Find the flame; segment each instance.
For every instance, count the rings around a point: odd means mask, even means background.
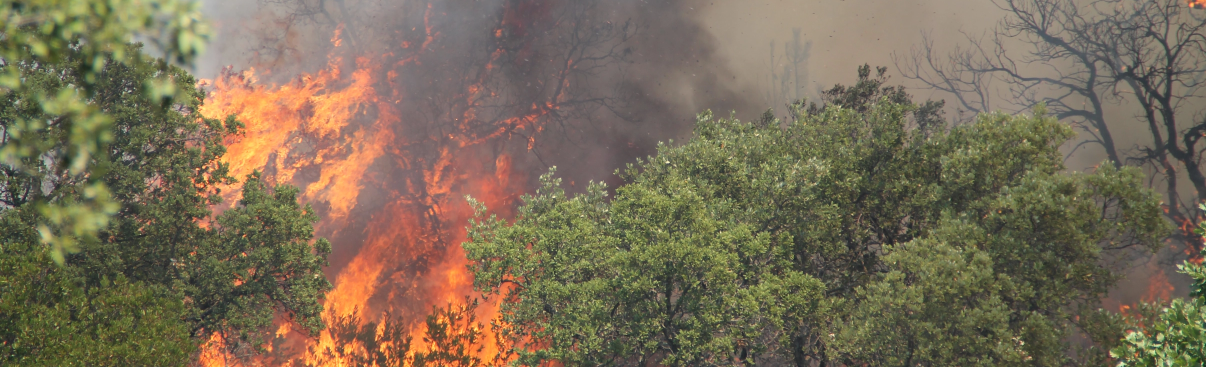
[[[1142,301],[1151,303],[1170,300],[1174,290],[1173,286],[1170,282],[1162,266],[1156,265],[1153,262],[1149,264],[1153,274],[1148,279],[1148,285],[1147,289],[1142,297]]]
[[[231,361],[235,359],[231,354],[227,352],[225,341],[219,333],[212,333],[207,341],[202,344],[197,361],[193,366],[200,367],[225,367],[231,365]]]
[[[476,74],[462,80],[447,93],[438,116],[426,112],[432,96],[410,94],[415,77],[429,68],[423,59],[441,35],[431,18],[438,15],[428,2],[415,36],[392,44],[399,48],[376,55],[357,51],[342,24],[333,31],[325,67],[280,84],[261,82],[254,68],[237,72],[228,67],[216,79],[201,81],[209,93],[200,113],[213,119],[235,115],[246,126],[242,134],[228,140],[225,161],[238,179],[258,169],[269,182],[293,184],[303,188],[299,200],[314,205],[321,217],[318,233],[332,239],[335,248],[328,274],[334,286],[324,300],[328,325],[337,317],[391,314],[409,321],[412,337],[424,333],[423,320],[432,307],[462,303],[474,291],[461,243],[465,239],[464,226],[473,214],[463,197],[470,194],[505,217],[528,184],[528,170],[513,159],[531,149],[548,116],[559,113],[571,84],[572,58],[557,63],[549,84],[532,79],[551,91],[521,104],[522,108],[486,109],[487,102],[501,96],[500,88],[489,84],[493,73],[502,72],[500,63],[522,64],[540,54],[525,42],[506,50],[500,45],[486,55]],[[499,25],[488,32],[497,43],[538,32],[541,17],[548,17],[555,1],[520,1],[503,11]],[[227,365],[233,359],[223,351],[226,345],[215,335],[200,354],[201,365]],[[488,300],[475,309],[479,320],[491,321],[500,310],[498,300]],[[307,341],[314,351],[335,346],[336,342],[326,333]],[[498,347],[485,342],[480,356],[484,361],[498,352]],[[276,331],[277,338],[298,337],[285,322]],[[423,347],[422,337],[414,337],[416,349]],[[321,360],[313,355],[306,355],[307,364]]]
[[[303,76],[299,82],[273,88],[256,84],[255,70],[235,74],[226,69],[221,77],[212,83],[214,91],[201,109],[203,115],[219,118],[232,114],[238,115],[246,126],[243,136],[227,142],[229,147],[225,160],[231,167],[231,174],[240,178],[255,170],[271,165],[277,168],[274,179],[278,182],[292,182],[300,169],[314,165],[324,165],[315,183],[307,185],[302,198],[307,201],[321,201],[332,205],[328,220],[338,221],[344,219],[362,185],[359,179],[374,160],[383,154],[385,145],[392,140],[390,130],[371,127],[356,130],[351,138],[360,143],[316,147],[317,152],[311,157],[290,156],[302,133],[322,141],[334,138],[371,104],[381,105],[369,85],[373,82],[369,74],[369,59],[357,58],[359,69],[352,72],[348,83],[339,79],[342,74],[339,58],[334,58],[327,69],[313,75]],[[391,117],[382,113],[383,118]]]
[[[1206,8],[1206,0],[1188,0],[1187,4],[1190,8],[1201,9]]]

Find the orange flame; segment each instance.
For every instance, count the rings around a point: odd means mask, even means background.
[[[423,334],[422,318],[433,306],[461,302],[472,293],[472,278],[460,243],[465,239],[464,225],[473,213],[461,197],[470,194],[504,216],[527,184],[527,171],[515,166],[511,156],[532,148],[534,136],[543,129],[541,117],[557,112],[569,86],[568,70],[574,66],[572,60],[566,61],[549,100],[539,100],[506,116],[483,121],[476,106],[499,93],[484,85],[489,72],[497,70],[495,63],[508,55],[502,48],[492,51],[479,76],[469,78],[444,118],[453,122],[431,129],[430,116],[417,116],[405,102],[409,98],[403,81],[404,67],[417,67],[439,33],[431,26],[432,7],[428,3],[420,39],[399,42],[403,55],[356,56],[349,61],[341,54],[348,53],[342,26],[335,30],[326,67],[277,86],[259,82],[254,68],[240,73],[226,68],[217,79],[201,81],[210,90],[201,114],[214,119],[234,115],[246,125],[242,134],[227,141],[226,160],[233,176],[240,178],[259,169],[270,182],[294,184],[302,188],[300,200],[313,204],[320,213],[319,234],[334,238],[335,249],[329,276],[335,285],[324,300],[328,320],[362,311],[366,316],[387,312],[405,317],[411,324],[411,335]],[[226,365],[231,360],[221,339],[215,335],[200,357],[202,365]],[[522,34],[527,30],[514,11],[508,11],[500,28],[492,30],[494,37]],[[476,308],[480,320],[492,320],[501,306],[495,300]],[[335,341],[325,334],[308,342],[318,350],[333,346]],[[525,143],[509,152],[500,142],[520,136]],[[481,353],[484,360],[499,350],[486,342]],[[512,62],[533,52],[522,46]],[[291,335],[287,326],[281,326],[277,336]],[[319,360],[314,356],[304,357],[308,364]]]
[[[227,67],[216,79],[201,82],[209,92],[201,114],[214,119],[234,115],[246,125],[242,134],[227,141],[226,161],[236,179],[259,169],[267,181],[301,187],[300,200],[313,205],[321,218],[316,232],[332,240],[333,252],[327,274],[335,287],[324,298],[326,324],[374,326],[378,335],[403,331],[412,337],[411,351],[427,349],[425,318],[434,306],[473,312],[478,321],[494,322],[501,306],[496,298],[470,308],[457,306],[473,295],[473,279],[461,243],[465,238],[464,228],[473,212],[462,197],[472,195],[503,217],[509,216],[518,197],[528,186],[533,164],[530,151],[549,121],[582,115],[568,99],[585,97],[570,91],[577,59],[591,58],[547,52],[562,40],[549,30],[564,26],[554,8],[566,2],[558,0],[510,0],[502,8],[488,7],[496,22],[479,28],[484,46],[456,37],[442,37],[439,29],[456,23],[442,17],[453,17],[431,1],[406,5],[406,26],[391,28],[387,37],[371,38],[364,29],[340,26],[332,30],[325,66],[282,83],[260,82],[277,65],[237,72]],[[314,354],[341,349],[327,332],[311,340],[281,325],[272,358],[299,360],[307,364],[337,364],[347,362]],[[221,352],[226,343],[209,343],[201,359],[219,366],[233,359]],[[501,346],[482,342],[478,358],[492,361]],[[485,331],[484,339],[498,341],[487,328],[461,325],[459,330]],[[387,314],[396,322],[387,327],[373,318]],[[449,34],[465,34],[463,29],[446,28]],[[293,350],[309,354],[288,356]]]
[[[1149,283],[1146,291],[1142,297],[1142,300],[1149,303],[1161,301],[1166,301],[1170,300],[1174,290],[1174,288],[1162,267],[1157,265],[1151,267],[1153,272],[1148,281]]]
[[[225,367],[238,362],[231,362],[235,360],[234,356],[227,352],[225,340],[217,333],[212,333],[207,341],[203,344],[198,357],[198,362],[194,366],[201,367]]]

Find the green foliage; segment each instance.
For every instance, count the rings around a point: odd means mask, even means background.
[[[505,331],[518,343],[530,338],[543,347],[519,353],[521,364],[536,364],[544,360],[557,360],[574,365],[637,363],[656,358],[659,363],[677,365],[717,363],[743,353],[752,358],[780,338],[787,322],[812,316],[823,287],[818,280],[790,269],[774,255],[772,234],[755,234],[750,225],[725,219],[740,208],[710,206],[680,177],[667,177],[654,188],[634,185],[621,188],[616,199],[606,203],[602,185],[592,185],[586,194],[569,200],[550,174],[543,177],[544,186],[535,197],[529,197],[514,227],[493,219],[475,223],[467,247],[470,258],[481,262],[475,269],[476,283],[488,293],[504,286],[504,297],[512,302],[505,305],[503,322],[511,327]]]
[[[1018,364],[1027,360],[1023,342],[1009,332],[1011,311],[1001,295],[1011,295],[994,272],[990,256],[974,248],[963,249],[943,243],[935,243],[927,239],[900,246],[884,258],[885,263],[897,270],[890,272],[881,280],[868,285],[860,292],[861,300],[852,313],[850,324],[838,338],[843,350],[860,360],[876,361],[875,365],[897,365],[901,366],[930,365],[937,361],[961,366]]]
[[[178,264],[175,279],[178,289],[191,304],[188,320],[193,321],[194,333],[205,331],[222,331],[228,341],[239,341],[258,346],[264,342],[262,332],[272,324],[275,316],[282,313],[286,314],[312,335],[323,329],[321,298],[332,287],[321,271],[332,248],[324,238],[312,242],[313,225],[318,219],[309,206],[301,207],[296,200],[297,188],[280,185],[270,192],[257,174],[250,175],[244,183],[243,194],[238,206],[219,215],[213,228],[206,230],[199,242],[188,248],[189,253],[179,253],[179,258],[164,259],[165,265],[175,259]]]
[[[6,242],[0,246],[0,307],[0,364],[18,366],[81,366],[104,365],[120,366],[183,365],[196,346],[189,336],[188,324],[183,323],[184,305],[179,299],[166,298],[145,283],[133,282],[120,274],[110,282],[108,277],[93,285],[80,286],[87,281],[78,274],[67,269],[50,265],[47,249],[36,242]]]
[[[852,86],[836,85],[830,89],[821,92],[821,106],[811,102],[805,109],[803,100],[792,105],[792,117],[797,119],[802,111],[813,115],[820,114],[826,106],[841,106],[864,114],[876,103],[885,102],[906,105],[913,104],[911,98],[902,86],[887,85],[886,67],[876,67],[875,76],[871,77],[871,67],[865,63],[857,69],[857,81]],[[916,106],[913,112],[913,120],[922,134],[944,126],[942,111],[944,101],[928,101]]]
[[[196,80],[181,69],[150,60],[132,59],[125,63],[107,62],[107,68],[92,77],[96,91],[89,100],[91,108],[104,112],[112,125],[108,142],[90,156],[87,175],[66,175],[40,157],[22,157],[15,165],[0,165],[0,248],[12,266],[0,270],[0,294],[11,307],[0,308],[0,363],[37,363],[57,356],[55,350],[96,351],[78,355],[78,364],[159,365],[181,364],[195,345],[216,332],[226,337],[228,346],[259,346],[276,316],[283,315],[313,334],[322,328],[320,299],[331,286],[321,272],[331,247],[325,240],[312,238],[315,213],[297,203],[297,189],[285,186],[269,188],[254,173],[244,182],[240,201],[216,217],[210,208],[223,200],[219,188],[236,183],[221,160],[224,139],[239,132],[240,124],[234,120],[203,119],[197,112],[205,95],[195,88]],[[88,183],[102,184],[119,208],[96,235],[78,243],[78,253],[63,257],[61,267],[52,265],[61,252],[42,244],[38,227],[46,221],[45,205],[86,201]],[[67,53],[59,63],[23,63],[10,65],[26,77],[25,90],[0,96],[0,124],[51,119],[32,96],[70,89],[82,80],[77,64],[87,61],[83,53]],[[42,331],[24,325],[26,319],[60,326],[61,330],[104,330],[113,317],[140,318],[123,314],[126,309],[154,318],[144,331],[122,337],[83,333],[61,340],[39,336]],[[178,95],[168,107],[141,92],[148,77],[170,81]],[[64,125],[49,125],[36,133],[44,135],[39,141],[58,142],[52,149],[63,150],[69,144],[54,137],[68,134]],[[125,363],[105,357],[106,353],[145,358],[157,353],[162,360]],[[127,46],[126,54],[140,53],[138,46]],[[127,308],[92,307],[98,302]],[[33,270],[48,275],[28,276]]]
[[[1181,272],[1190,276],[1194,281],[1189,299],[1175,299],[1153,320],[1139,330],[1127,334],[1122,344],[1111,351],[1111,355],[1122,360],[1118,366],[1199,366],[1206,362],[1206,267],[1199,263],[1187,262],[1177,266]],[[1206,235],[1206,222],[1200,222],[1196,231],[1199,236]],[[1201,206],[1201,210],[1206,211],[1206,206]],[[1206,249],[1201,255],[1206,256]]]
[[[195,2],[182,0],[0,0],[0,80],[0,98],[14,100],[39,113],[9,117],[0,129],[0,164],[11,169],[25,169],[39,174],[48,171],[57,177],[70,177],[79,193],[66,200],[37,202],[41,215],[38,230],[42,241],[52,245],[51,257],[61,265],[65,254],[77,250],[77,240],[88,240],[105,227],[118,207],[107,186],[91,174],[94,155],[101,153],[112,138],[113,116],[92,102],[100,88],[100,73],[113,65],[144,61],[140,52],[130,52],[126,44],[136,37],[152,42],[172,61],[188,63],[202,50],[209,31]],[[146,92],[154,100],[169,101],[181,91],[174,82],[161,73],[134,81],[136,93]],[[63,72],[75,76],[69,84],[49,90],[40,83],[46,82],[25,72],[54,64],[66,68]],[[166,73],[166,64],[159,69]]]
[[[984,115],[974,123],[944,130],[935,104],[912,105],[901,90],[882,87],[882,74],[874,80],[865,66],[855,88],[835,88],[822,106],[803,109],[788,123],[765,117],[756,125],[700,114],[693,138],[683,146],[661,145],[656,155],[627,168],[613,199],[599,183],[578,196],[567,196],[551,173],[542,178],[543,188],[525,199],[513,224],[489,216],[480,204],[465,244],[478,290],[502,297],[502,336],[515,345],[521,366],[556,361],[569,365],[835,365],[1055,365],[1069,363],[1067,336],[1084,314],[1085,331],[1112,333],[1108,323],[1089,324],[1091,309],[1119,275],[1104,266],[1105,252],[1151,251],[1168,231],[1155,194],[1143,188],[1140,171],[1105,167],[1093,173],[1064,174],[1059,147],[1074,133],[1037,109],[1034,116]]]

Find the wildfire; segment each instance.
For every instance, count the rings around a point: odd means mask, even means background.
[[[1188,0],[1188,6],[1192,8],[1199,9],[1201,9],[1206,8],[1206,0]]]
[[[227,67],[218,78],[201,82],[209,92],[201,114],[214,119],[234,115],[246,126],[243,133],[227,142],[226,160],[233,176],[240,178],[258,169],[271,182],[292,184],[302,188],[301,200],[314,206],[322,218],[317,234],[331,238],[335,247],[328,276],[335,286],[325,299],[327,325],[356,314],[370,324],[386,313],[402,321],[415,342],[413,348],[423,348],[424,317],[436,306],[462,304],[472,292],[472,278],[460,243],[465,239],[464,227],[472,213],[463,197],[470,194],[505,216],[528,184],[529,168],[513,162],[513,156],[527,154],[547,119],[559,114],[568,95],[575,65],[572,58],[556,61],[551,71],[530,78],[526,85],[537,84],[536,92],[508,90],[518,82],[501,85],[491,78],[517,64],[530,69],[529,60],[544,56],[528,41],[514,42],[514,38],[532,34],[553,22],[541,23],[554,1],[514,1],[516,8],[504,10],[497,25],[484,33],[495,44],[469,72],[444,73],[435,50],[443,48],[434,18],[442,15],[428,2],[423,10],[422,25],[413,27],[392,49],[374,54],[360,51],[353,45],[363,39],[350,37],[342,24],[334,30],[325,67],[280,84],[262,83],[255,69],[237,72]],[[226,344],[215,335],[201,355],[201,365],[226,365],[232,358],[222,352]],[[314,351],[334,347],[337,342],[326,334],[309,343],[303,363],[321,363]],[[497,314],[500,304],[489,302],[474,308],[478,319],[489,321]],[[484,360],[498,351],[495,346],[485,342],[480,353]],[[277,337],[300,337],[282,325]],[[508,79],[529,75],[515,72]],[[468,75],[458,80],[449,75]]]
[[[202,347],[201,354],[199,358],[199,367],[223,367],[227,365],[231,356],[224,352],[226,345],[220,334],[214,333]]]
[[[574,89],[578,74],[598,73],[601,63],[628,50],[607,44],[609,36],[627,37],[626,30],[613,23],[577,21],[559,11],[576,3],[562,0],[509,0],[497,11],[460,23],[448,21],[452,13],[473,13],[437,1],[405,0],[380,2],[406,11],[402,15],[371,9],[397,18],[374,38],[366,29],[340,25],[316,40],[323,41],[330,35],[324,66],[286,82],[261,82],[272,75],[272,65],[240,71],[227,68],[216,79],[202,82],[209,92],[201,114],[213,118],[238,117],[246,126],[243,134],[228,141],[227,161],[235,178],[259,169],[269,181],[302,187],[301,200],[314,206],[322,219],[317,234],[332,240],[334,248],[328,275],[335,287],[324,299],[328,326],[357,314],[380,335],[390,328],[382,315],[390,314],[415,341],[412,350],[425,348],[423,320],[434,306],[463,306],[467,295],[472,295],[472,280],[460,245],[471,210],[462,198],[470,194],[504,217],[528,185],[532,166],[527,158],[540,133],[557,121],[565,121],[570,110],[606,99]],[[228,365],[238,360],[223,352],[227,344],[215,334],[200,354],[202,366]],[[307,340],[283,323],[275,335],[309,345],[294,350],[311,351],[337,347],[330,334]],[[1172,291],[1164,272],[1156,268],[1144,299],[1168,298]],[[479,320],[493,320],[501,306],[495,300],[475,308]],[[303,363],[317,364],[323,360],[312,353],[300,356]],[[498,350],[487,342],[479,354],[485,359]],[[479,43],[464,40],[464,33],[480,32]],[[289,27],[288,40],[301,40],[300,31]],[[1191,7],[1202,7],[1206,0],[1188,0]],[[456,28],[470,23],[485,25],[469,30]],[[570,29],[560,34],[550,30],[557,27]],[[587,42],[570,45],[558,42]]]

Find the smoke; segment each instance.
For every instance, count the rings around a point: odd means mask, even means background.
[[[765,80],[772,69],[768,56],[769,44],[789,42],[794,29],[800,29],[804,40],[812,43],[808,92],[853,80],[856,65],[892,66],[894,52],[904,52],[922,41],[922,32],[929,32],[940,49],[963,42],[966,34],[979,35],[1005,15],[988,1],[928,0],[897,1],[841,0],[810,2],[775,0],[664,0],[658,1],[622,0],[603,7],[609,18],[643,20],[647,30],[638,36],[646,46],[643,50],[646,57],[629,70],[635,79],[655,80],[665,103],[687,112],[689,116],[705,108],[723,111],[746,104],[755,110],[737,112],[751,116],[774,104],[763,96],[772,86]],[[330,26],[312,27],[324,16],[287,16],[281,7],[266,7],[267,2],[204,0],[205,8],[219,31],[195,72],[203,78],[214,78],[222,67],[271,69],[276,81],[286,80],[300,72],[311,72],[323,66]],[[669,76],[691,76],[683,70],[693,66],[716,72],[716,77],[727,77],[723,84],[725,92],[741,99],[718,105],[707,104],[709,98],[693,98],[702,91]],[[389,24],[397,14],[377,12],[368,12],[367,23]],[[938,97],[926,90],[913,89],[919,98]],[[330,13],[339,16],[335,0],[329,0]],[[472,37],[467,27],[450,27]],[[706,54],[691,53],[691,45]],[[897,78],[896,82],[911,86],[909,81]],[[494,0],[491,4],[499,8],[504,3]],[[361,3],[348,0],[347,7]],[[284,58],[281,51],[292,52]],[[715,100],[726,100],[718,94]]]
[[[268,0],[258,3],[207,3],[207,8],[217,20],[219,33],[210,54],[198,67],[210,93],[202,113],[213,118],[236,114],[248,126],[243,135],[230,141],[226,159],[237,177],[260,169],[268,179],[302,187],[302,200],[314,206],[321,218],[318,234],[331,239],[334,247],[327,274],[335,286],[324,303],[332,318],[359,313],[370,318],[386,313],[417,326],[431,309],[473,294],[460,245],[471,211],[463,196],[477,197],[502,217],[509,217],[521,194],[533,190],[536,176],[556,165],[570,191],[583,190],[587,181],[616,181],[611,172],[637,157],[652,154],[657,142],[688,136],[695,114],[705,108],[755,115],[766,107],[733,70],[701,16],[704,1],[675,0],[657,1],[497,0],[484,1]],[[496,303],[478,309],[487,321]],[[327,346],[335,341],[323,337],[316,343]]]
[[[532,21],[504,36],[533,44],[511,45],[514,68],[493,83],[509,84],[517,94],[555,64],[550,60],[527,62],[519,59],[556,58],[568,43],[556,35],[534,33],[567,31],[562,23],[560,30],[547,23],[569,22],[574,17],[585,17],[587,21],[629,27],[626,41],[585,45],[596,49],[619,45],[624,56],[602,61],[607,64],[574,81],[576,91],[590,90],[591,98],[610,98],[608,109],[560,127],[563,131],[549,132],[531,151],[543,165],[558,165],[565,176],[577,179],[605,179],[615,167],[635,156],[648,154],[657,141],[687,136],[695,113],[707,108],[722,112],[737,111],[751,118],[769,105],[761,97],[762,92],[734,68],[704,16],[712,2],[689,0],[639,1],[494,1],[430,1],[432,15],[426,24],[438,33],[439,50],[427,53],[423,62],[462,66],[443,68],[453,74],[479,67],[493,49],[494,27],[503,22]],[[284,83],[300,74],[312,73],[326,66],[331,34],[339,24],[345,28],[343,39],[360,53],[400,53],[398,41],[406,41],[407,34],[423,30],[424,2],[324,1],[207,2],[207,10],[216,20],[219,32],[207,57],[199,63],[198,76],[213,79],[225,65],[237,70],[255,69],[261,82]],[[407,85],[411,94],[438,94],[457,84],[448,80],[463,79],[464,75],[444,75],[445,83],[434,83],[435,75],[423,75],[428,85]]]

